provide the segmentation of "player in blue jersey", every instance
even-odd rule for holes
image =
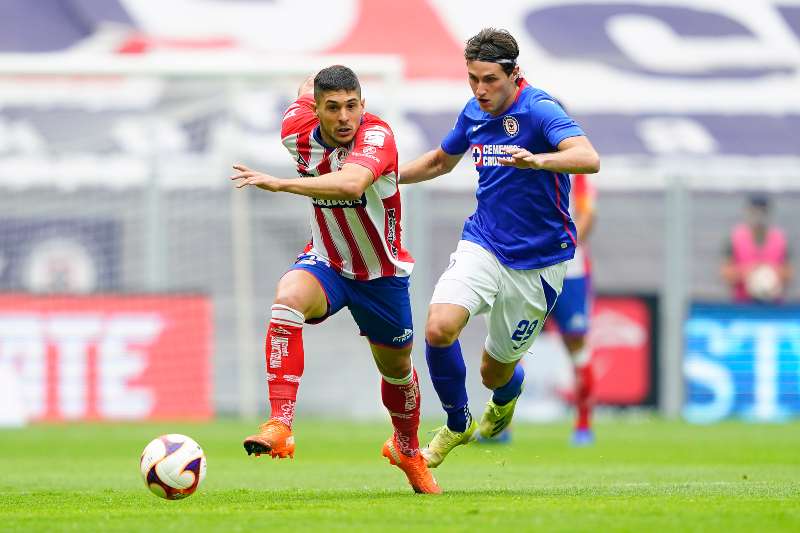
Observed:
[[[408,184],[428,180],[450,172],[468,151],[479,175],[476,211],[465,222],[462,236],[448,266],[434,289],[426,326],[426,358],[433,383],[448,418],[423,452],[430,468],[438,466],[452,449],[473,439],[476,428],[484,438],[496,435],[509,425],[524,379],[523,367],[517,364],[537,337],[561,290],[567,262],[574,255],[577,234],[569,213],[570,173],[597,173],[600,158],[581,129],[548,94],[527,84],[520,74],[517,42],[508,31],[486,28],[467,41],[465,55],[469,84],[474,94],[439,147],[400,167],[400,182]],[[474,422],[470,413],[465,385],[466,370],[458,337],[471,316],[487,313],[488,333],[482,354],[481,373],[483,384],[494,392],[479,423]]]

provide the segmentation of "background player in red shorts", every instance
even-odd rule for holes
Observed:
[[[408,283],[414,260],[401,245],[401,209],[397,173],[397,147],[389,125],[376,116],[365,112],[359,81],[351,69],[338,65],[324,69],[301,87],[297,99],[283,115],[282,142],[297,163],[298,178],[279,178],[235,164],[237,188],[252,185],[271,192],[287,192],[307,196],[312,200],[311,241],[290,270],[279,281],[265,341],[271,417],[256,434],[245,439],[244,446],[248,454],[268,453],[274,457],[293,456],[295,447],[292,426],[296,397],[303,368],[302,326],[306,323],[318,323],[347,306],[367,340],[381,375],[382,400],[391,417],[395,434],[383,445],[383,455],[404,471],[415,492],[432,493],[441,492],[421,455],[417,438],[420,404],[418,380],[410,359],[413,332]]]

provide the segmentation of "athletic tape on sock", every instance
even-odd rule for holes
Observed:
[[[304,314],[290,307],[280,304],[274,304],[271,309],[271,317],[272,321],[296,327],[302,327],[305,320]]]
[[[591,351],[589,348],[588,344],[584,344],[583,348],[577,351],[570,354],[572,360],[574,365],[579,368],[586,366],[590,362]]]
[[[412,369],[408,376],[401,378],[394,378],[382,375],[383,380],[390,384],[395,385],[407,385],[413,383],[413,365]]]

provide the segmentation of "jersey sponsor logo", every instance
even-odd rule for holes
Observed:
[[[386,210],[387,224],[387,238],[391,253],[394,258],[398,258],[398,250],[396,244],[396,222],[397,220],[395,208],[389,208]]]
[[[362,152],[357,152],[355,151],[350,153],[351,156],[358,157],[363,157],[371,159],[379,163],[380,163],[380,159],[374,155],[368,153]]]
[[[326,266],[330,266],[330,263],[325,258],[318,256],[314,254],[303,253],[303,254],[298,255],[297,259],[295,263],[297,265],[307,264],[308,265],[316,265],[319,263],[323,264]]]
[[[331,166],[332,171],[337,171],[341,169],[345,161],[349,154],[347,148],[342,147],[338,147],[329,155],[329,159]]]
[[[280,326],[273,326],[270,331],[274,334],[279,335],[283,335],[287,336],[291,334],[292,333],[288,330]]]
[[[377,152],[377,148],[374,146],[365,146],[362,151],[365,154],[374,154]]]
[[[509,159],[509,156],[505,150],[512,148],[519,148],[519,145],[499,144],[474,144],[471,149],[473,162],[476,167],[487,166],[501,166],[500,160],[505,159]]]
[[[370,145],[377,147],[383,147],[385,142],[386,133],[375,128],[371,128],[365,132],[364,139],[364,143]]]
[[[390,135],[391,133],[388,129],[380,125],[376,124],[369,126],[366,131],[375,131],[382,132],[387,135]]]
[[[392,341],[397,343],[404,342],[411,338],[413,334],[413,330],[412,329],[404,328],[403,334],[393,337]]]
[[[283,118],[283,122],[290,118],[296,115],[299,110],[300,110],[301,106],[295,103],[290,106],[284,114]]]
[[[283,358],[288,357],[288,345],[289,341],[288,337],[281,337],[273,336],[270,340],[270,360],[269,364],[270,368],[281,368]]]
[[[473,163],[477,166],[482,166],[482,145],[472,145],[472,155]]]
[[[502,118],[503,127],[507,135],[511,137],[516,136],[519,132],[520,127],[517,120],[514,116],[508,115]]]
[[[588,320],[586,315],[582,313],[578,312],[573,314],[568,323],[568,327],[573,330],[577,330],[586,329],[588,325]]]
[[[364,193],[361,198],[356,200],[344,200],[328,199],[312,198],[312,202],[314,206],[322,208],[353,208],[367,206],[367,201]]]

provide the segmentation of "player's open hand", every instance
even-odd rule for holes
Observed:
[[[281,190],[280,186],[281,180],[273,176],[263,173],[255,171],[241,164],[233,165],[233,168],[240,172],[230,177],[235,183],[236,188],[242,188],[249,185],[253,185],[265,190],[273,192],[278,192]]]
[[[498,160],[501,165],[506,166],[511,166],[522,169],[534,168],[532,169],[541,168],[537,156],[527,150],[517,147],[510,147],[503,150],[511,157],[507,158],[501,158]]]

